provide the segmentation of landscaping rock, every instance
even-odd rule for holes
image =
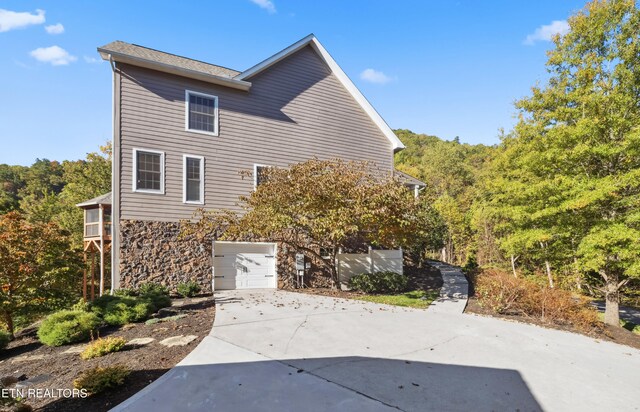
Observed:
[[[46,374],[41,374],[43,375],[38,375],[34,377],[17,383],[15,387],[18,389],[25,388],[27,388],[36,384],[50,380],[53,376]]]
[[[46,356],[44,355],[22,355],[16,357],[12,359],[12,363],[27,362],[41,360],[46,358]]]
[[[146,338],[138,338],[132,339],[127,342],[125,346],[130,346],[128,347],[135,346],[144,346],[149,344],[156,340],[155,339],[155,338],[148,337]]]
[[[198,338],[194,335],[189,335],[185,336],[181,335],[177,335],[179,336],[170,337],[163,340],[159,342],[160,344],[168,347],[179,346],[185,346],[196,339]]]
[[[86,347],[86,345],[76,345],[70,347],[62,353],[65,354],[78,354],[83,352]]]

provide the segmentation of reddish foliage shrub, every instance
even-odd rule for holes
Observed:
[[[588,299],[574,296],[571,292],[558,289],[553,289],[527,278],[516,278],[512,274],[494,269],[483,270],[477,277],[475,288],[477,298],[482,306],[487,307],[500,314],[520,315],[536,318],[542,321],[559,325],[571,325],[585,331],[590,331],[601,326],[597,316],[597,311],[589,305]]]

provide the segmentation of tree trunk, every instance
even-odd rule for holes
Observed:
[[[550,288],[554,288],[554,284],[552,275],[551,268],[550,264],[548,260],[545,260],[545,266]]]
[[[4,319],[6,324],[8,333],[10,334],[12,340],[15,336],[14,335],[14,325],[12,317],[12,313],[8,311],[4,311],[3,314]]]
[[[515,263],[517,259],[514,255],[511,255],[511,264],[514,277],[518,278],[516,270]]]
[[[601,270],[601,276],[606,280],[605,293],[605,313],[604,320],[605,324],[617,327],[619,327],[619,287],[617,274],[613,273],[605,273]]]
[[[447,253],[446,246],[444,246],[441,250],[441,261],[446,263],[447,261]]]

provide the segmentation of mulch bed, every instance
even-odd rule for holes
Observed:
[[[640,336],[633,333],[625,329],[603,325],[603,330],[594,330],[589,333],[569,325],[561,325],[549,323],[537,318],[513,314],[508,315],[504,314],[499,314],[488,308],[481,306],[475,297],[469,298],[465,313],[471,313],[484,316],[489,316],[519,322],[537,325],[548,328],[566,331],[585,335],[596,339],[614,342],[620,344],[630,346],[640,350]]]
[[[423,291],[438,290],[443,284],[441,273],[435,268],[425,264],[423,267],[419,267],[411,265],[405,265],[403,269],[404,274],[408,276],[409,280],[409,290],[425,290]],[[309,293],[307,294],[319,295],[337,298],[352,299],[356,299],[364,294],[363,293],[350,291],[327,288],[304,288],[295,290],[296,292]]]
[[[175,306],[164,310],[162,316],[183,313],[188,315],[184,318],[148,325],[142,323],[132,324],[121,327],[105,327],[100,330],[100,337],[119,336],[128,339],[152,337],[156,340],[148,345],[124,350],[89,360],[82,360],[79,354],[63,354],[71,346],[49,347],[40,344],[34,331],[25,334],[10,343],[8,347],[0,353],[0,377],[12,377],[23,379],[43,378],[42,382],[34,383],[32,388],[53,389],[73,389],[73,381],[82,372],[96,366],[124,365],[132,371],[122,387],[84,398],[35,398],[27,399],[27,404],[40,411],[107,411],[128,398],[158,378],[184,358],[211,330],[215,314],[213,297],[173,301]],[[163,339],[179,335],[194,335],[198,338],[185,346],[166,347],[157,343]],[[16,362],[17,356],[28,356],[32,358]]]

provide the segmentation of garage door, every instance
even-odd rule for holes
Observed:
[[[276,288],[277,284],[275,258],[276,247],[275,243],[252,243],[230,242],[214,242],[213,251],[214,255],[213,262],[214,290],[241,289],[268,288]]]

